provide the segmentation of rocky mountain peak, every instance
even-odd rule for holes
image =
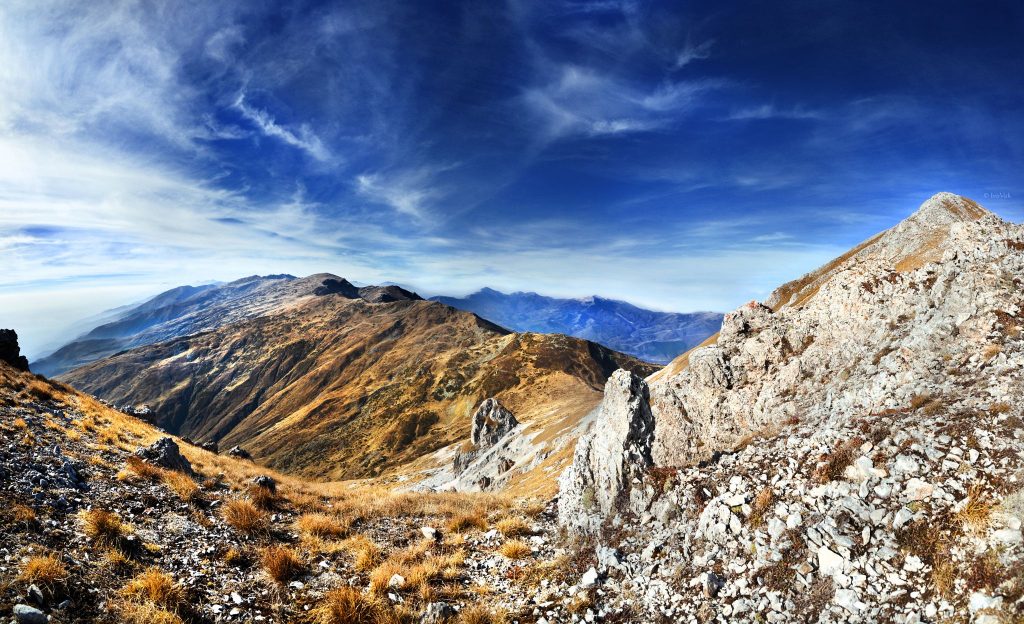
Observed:
[[[921,204],[919,208],[910,218],[934,225],[946,225],[956,222],[974,221],[992,213],[972,200],[968,198],[948,192],[939,192]]]
[[[1012,621],[1024,611],[1024,535],[1024,487],[1024,226],[1004,222],[968,199],[939,193],[906,220],[781,290],[769,306],[753,301],[726,315],[718,339],[687,354],[685,363],[648,379],[652,470],[635,471],[627,485],[605,466],[638,466],[615,457],[595,463],[595,448],[620,448],[623,429],[605,424],[579,443],[573,463],[560,481],[560,520],[583,531],[612,520],[618,550],[599,573],[654,574],[634,595],[642,595],[643,611],[689,621],[765,621],[876,621],[917,622],[961,619],[979,622]],[[597,420],[622,424],[622,395],[610,382]],[[993,580],[977,584],[971,575],[984,567]],[[882,598],[895,593],[908,597],[897,604]],[[642,402],[625,413],[644,414]],[[588,509],[592,517],[576,521]]]

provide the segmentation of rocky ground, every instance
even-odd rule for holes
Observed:
[[[1024,423],[998,403],[981,410],[940,409],[925,402],[920,407],[871,415],[842,426],[787,425],[776,435],[750,441],[742,450],[722,454],[709,464],[680,470],[656,468],[632,503],[639,516],[609,524],[600,566],[601,609],[614,612],[622,608],[648,621],[851,622],[1024,622],[1024,547],[1021,531],[1024,507]]]

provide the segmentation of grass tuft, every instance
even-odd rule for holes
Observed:
[[[83,510],[80,515],[84,531],[87,537],[102,545],[114,545],[128,532],[128,528],[116,514],[102,509]]]
[[[295,551],[288,547],[275,545],[262,549],[260,556],[261,563],[268,576],[277,583],[283,585],[290,581],[303,572],[305,566]]]
[[[30,558],[22,567],[19,577],[20,580],[30,584],[35,583],[51,591],[62,584],[68,577],[67,569],[58,557],[53,553]]]
[[[373,596],[364,594],[360,590],[350,587],[340,587],[327,593],[321,601],[311,610],[309,620],[311,624],[397,624],[398,620],[393,613],[389,606]]]
[[[533,532],[531,525],[521,518],[515,517],[507,517],[497,522],[496,525],[497,530],[502,533],[505,537],[514,538],[529,535]]]
[[[270,520],[269,515],[264,511],[256,507],[251,501],[241,498],[234,498],[225,503],[222,510],[223,517],[226,522],[241,533],[250,536],[262,535],[269,532]]]
[[[500,554],[508,559],[517,560],[526,558],[532,554],[532,548],[525,542],[519,539],[516,539],[505,542],[499,549]]]
[[[306,535],[321,538],[340,538],[348,534],[349,528],[348,523],[343,523],[336,518],[330,515],[322,513],[307,513],[300,516],[295,522],[295,526],[298,531]]]

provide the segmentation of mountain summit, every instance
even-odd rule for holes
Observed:
[[[1022,612],[1024,545],[1021,532],[1024,507],[1024,226],[1006,223],[968,199],[944,193],[927,200],[912,216],[812,273],[775,291],[767,305],[753,301],[726,315],[718,336],[645,381],[617,373],[608,384],[594,431],[582,440],[561,485],[560,516],[568,527],[599,534],[613,525],[625,577],[643,574],[648,561],[662,553],[638,607],[652,617],[669,613],[677,620],[757,621],[766,610],[778,621],[918,621],[976,616],[975,621],[1011,621]],[[627,603],[632,591],[610,600],[611,605]]]

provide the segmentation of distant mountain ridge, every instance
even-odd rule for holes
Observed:
[[[674,313],[647,310],[623,301],[594,296],[580,299],[554,298],[531,292],[516,292],[508,294],[489,288],[484,288],[466,297],[435,296],[430,299],[473,313],[512,330],[545,333],[560,333],[597,342],[616,350],[652,362],[664,364],[705,340],[719,329],[724,315],[714,312]]]
[[[351,299],[359,298],[371,303],[404,300],[421,300],[417,294],[396,286],[366,286],[357,288],[345,279],[326,273],[320,273],[301,278],[286,274],[261,276],[253,275],[227,283],[218,283],[199,286],[180,286],[164,292],[138,305],[119,309],[103,315],[105,322],[60,348],[52,354],[33,362],[33,368],[41,374],[55,376],[121,351],[211,330],[233,322],[257,317],[304,296],[338,294]]]

